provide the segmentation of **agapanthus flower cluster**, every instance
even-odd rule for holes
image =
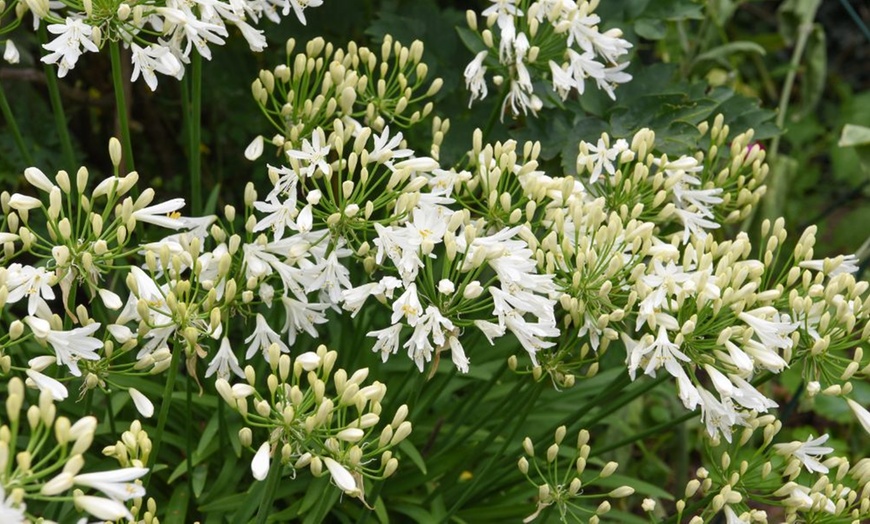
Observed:
[[[211,46],[224,44],[229,35],[229,28],[234,27],[242,34],[252,51],[262,51],[267,45],[263,31],[253,26],[265,18],[277,23],[292,12],[301,24],[306,24],[305,9],[322,5],[323,0],[256,0],[236,2],[208,0],[191,2],[152,0],[137,2],[118,0],[95,2],[91,0],[52,3],[47,0],[22,1],[14,0],[7,5],[21,5],[15,11],[19,19],[31,11],[35,28],[44,23],[52,38],[42,46],[48,53],[40,59],[45,63],[58,65],[58,77],[63,77],[76,66],[80,58],[87,52],[97,53],[108,42],[119,42],[130,49],[133,68],[131,80],[135,81],[141,76],[152,91],[156,89],[158,82],[156,73],[181,79],[193,51],[209,61],[212,57]],[[7,61],[13,61],[18,55],[7,45]]]
[[[566,447],[563,442],[568,430],[564,425],[555,430],[554,442],[546,450],[542,457],[536,456],[535,445],[531,439],[526,437],[523,442],[524,455],[518,460],[518,468],[530,484],[537,488],[537,510],[522,521],[526,523],[534,521],[544,509],[554,505],[557,509],[562,522],[581,521],[593,524],[599,522],[600,516],[609,512],[612,504],[608,499],[618,499],[630,496],[636,492],[634,488],[624,485],[608,490],[596,485],[613,475],[619,466],[617,462],[611,461],[600,465],[589,457],[591,449],[589,444],[590,434],[585,428],[579,432],[575,446],[571,446],[567,455],[563,451]],[[593,464],[600,467],[592,469]]]
[[[415,41],[408,47],[386,35],[379,51],[359,46],[352,42],[345,48],[337,48],[320,38],[308,41],[303,52],[293,55],[296,43],[292,38],[286,44],[287,61],[271,70],[262,70],[252,86],[253,97],[278,134],[268,140],[282,152],[298,149],[303,140],[313,141],[314,130],[319,128],[328,132],[335,121],[340,120],[347,126],[357,129],[369,127],[376,132],[382,132],[387,125],[406,128],[426,118],[432,112],[433,104],[430,100],[439,90],[443,83],[440,77],[428,82],[428,65],[421,61],[424,47],[421,41]],[[246,157],[253,161],[263,153],[264,136],[258,136],[246,150]]]
[[[866,521],[870,514],[870,464],[865,457],[853,464],[845,457],[832,455],[834,448],[826,445],[830,435],[810,436],[804,441],[777,442],[783,425],[772,414],[748,419],[738,441],[709,448],[705,467],[698,468],[686,486],[682,498],[676,502],[676,517],[681,521],[696,523],[704,522],[719,514],[727,524],[781,522],[821,522],[854,523]],[[765,500],[765,508],[754,507],[751,501]]]
[[[4,523],[17,524],[31,521],[42,516],[41,511],[47,503],[72,501],[77,511],[86,513],[102,520],[134,520],[141,510],[145,491],[140,480],[148,471],[140,460],[119,468],[92,472],[82,472],[92,459],[87,457],[97,429],[97,419],[90,415],[74,421],[57,414],[57,408],[49,391],[41,391],[38,403],[27,405],[25,383],[16,376],[8,381],[5,417],[0,428],[0,512]],[[144,519],[150,524],[152,519]]]
[[[630,62],[621,61],[633,45],[622,38],[622,31],[617,28],[601,31],[601,18],[594,13],[599,1],[549,0],[536,1],[522,0],[491,0],[492,4],[481,13],[487,27],[478,34],[478,17],[472,10],[467,13],[468,25],[480,41],[477,54],[464,71],[466,85],[471,93],[470,103],[488,96],[487,74],[492,75],[492,82],[504,92],[501,112],[503,117],[509,108],[511,115],[537,113],[543,106],[542,96],[564,101],[574,92],[581,96],[585,91],[587,82],[593,83],[615,100],[615,87],[631,80],[632,76],[624,71]],[[552,86],[551,93],[543,94],[534,82],[546,79]]]
[[[159,374],[168,368],[175,343],[186,350],[190,363],[202,354],[199,339],[219,339],[222,332],[221,312],[214,307],[219,301],[235,298],[234,283],[228,283],[225,277],[229,269],[226,245],[219,245],[214,252],[201,253],[207,230],[216,217],[186,218],[176,212],[185,204],[182,198],[151,205],[155,193],[148,187],[135,198],[127,196],[138,179],[137,172],[105,178],[90,190],[88,169],[80,168],[73,185],[67,172],[59,171],[53,181],[36,168],[27,169],[24,177],[43,197],[3,193],[0,198],[4,213],[3,226],[3,265],[0,269],[0,305],[21,310],[21,320],[13,320],[3,341],[4,369],[20,370],[58,401],[69,396],[65,383],[80,377],[83,389],[127,389],[141,415],[149,417],[155,412],[152,402],[139,391],[116,381],[115,376]],[[145,224],[175,231],[159,241],[139,244],[134,240]],[[117,272],[126,270],[122,279],[129,291],[125,301],[106,281]],[[110,152],[116,171],[120,163],[120,146],[114,138],[110,144]],[[10,349],[15,346],[38,352],[16,350],[18,356],[32,356],[26,363],[11,360]],[[143,267],[126,265],[130,256],[144,257]],[[35,264],[12,262],[26,257]],[[55,363],[59,370],[54,374],[46,370]]]
[[[711,230],[744,220],[757,205],[766,190],[764,183],[768,172],[764,149],[752,142],[753,130],[734,136],[729,136],[729,127],[723,124],[723,115],[717,115],[711,127],[706,121],[698,127],[702,136],[709,134],[710,143],[706,150],[674,158],[654,154],[655,132],[644,128],[632,137],[630,143],[624,139],[613,140],[604,133],[595,145],[584,141],[580,143],[577,164],[578,175],[591,195],[605,198],[608,210],[628,209],[631,217],[661,224],[674,223],[682,226],[682,242],[687,243],[691,235],[703,237]]]
[[[362,368],[350,375],[343,369],[334,369],[337,353],[320,346],[316,352],[302,353],[294,359],[282,353],[276,342],[268,347],[270,371],[265,380],[268,396],[250,365],[244,371],[246,380],[232,385],[222,377],[216,381],[217,390],[226,402],[241,413],[247,425],[240,432],[240,439],[244,446],[257,449],[251,464],[252,475],[258,480],[264,480],[272,468],[289,468],[294,479],[298,470],[309,469],[316,478],[328,472],[334,485],[346,494],[364,500],[364,480],[386,479],[396,471],[398,461],[391,450],[410,434],[413,425],[405,419],[408,413],[407,406],[401,406],[387,425],[378,430],[382,408],[381,403],[388,389],[380,382],[364,385],[369,369]]]

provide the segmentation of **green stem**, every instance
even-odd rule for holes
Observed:
[[[121,69],[120,45],[116,40],[110,43],[110,53],[112,69],[112,75],[115,98],[123,152],[123,163],[125,167],[125,171],[129,172],[134,170],[134,163],[127,108],[126,99],[124,91],[124,81]]]
[[[190,491],[191,496],[194,496],[193,477],[193,445],[192,428],[193,422],[192,399],[193,382],[189,376],[185,383],[186,394],[185,405],[185,413],[187,422],[185,425],[185,451],[186,455],[188,487]],[[220,398],[218,404],[223,404]]]
[[[158,418],[155,436],[152,440],[152,449],[148,463],[149,471],[142,485],[147,486],[159,453],[164,430],[167,422],[179,366],[180,359],[183,349],[175,347],[173,351],[167,379],[162,397],[161,407]]]
[[[797,42],[791,60],[789,68],[780,96],[776,121],[777,128],[783,129],[794,83],[803,54],[809,37],[812,31],[812,23],[815,13],[802,22],[799,27]],[[781,134],[777,134],[773,139],[769,150],[768,157],[772,159],[776,157],[781,137]]]
[[[52,64],[44,64],[44,69],[46,81],[53,113],[55,118],[55,123],[60,141],[66,169],[74,170],[76,164],[75,157],[60,94],[57,78],[57,74]],[[46,44],[48,40],[45,24],[40,24],[38,32],[41,43]]]
[[[5,95],[5,91],[0,82],[0,108],[8,127],[11,132],[24,161],[30,166],[34,164],[32,156],[24,141],[16,120]]]
[[[194,53],[191,59],[192,65],[191,74],[192,78],[190,96],[189,132],[189,163],[191,186],[191,208],[194,216],[198,216],[202,211],[201,159],[200,152],[201,130],[202,69],[202,58],[198,53]]]
[[[610,445],[599,448],[593,448],[591,455],[599,455],[624,446],[653,435],[660,434],[689,420],[696,417],[700,414],[700,410],[689,412],[680,417],[660,424]]]

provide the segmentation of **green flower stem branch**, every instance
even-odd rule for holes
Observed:
[[[44,71],[51,105],[57,131],[61,146],[64,164],[64,168],[71,170],[77,165],[67,124],[67,120],[61,99],[55,67],[50,64],[44,64]],[[40,24],[38,31],[40,44],[44,44],[48,42],[48,36],[45,28],[45,24]]]
[[[183,349],[175,347],[172,353],[171,362],[169,367],[158,418],[156,431],[152,440],[152,449],[148,464],[149,470],[144,483],[147,485],[154,468],[160,449],[166,424],[169,416],[169,413],[172,402],[172,394],[174,390],[181,356]]]
[[[192,213],[198,216],[202,211],[202,184],[201,161],[201,150],[200,146],[201,138],[202,88],[202,57],[197,53],[193,53],[191,59],[191,77],[189,97],[188,133],[189,141],[188,145],[190,177],[191,207]]]
[[[109,43],[112,69],[112,75],[119,129],[121,137],[121,141],[123,152],[123,164],[125,172],[133,171],[135,168],[130,131],[128,108],[125,93],[125,83],[121,64],[120,45],[116,40]]]

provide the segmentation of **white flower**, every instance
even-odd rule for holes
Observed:
[[[16,46],[13,41],[11,39],[7,40],[3,56],[3,58],[7,63],[12,64],[18,64],[20,60],[20,54]]]
[[[28,315],[35,315],[41,300],[53,300],[55,296],[52,286],[55,274],[47,272],[44,267],[35,268],[28,265],[20,266],[14,265],[9,268],[6,285],[8,292],[7,303],[15,303],[27,296],[28,301]]]
[[[267,441],[262,443],[255,455],[251,463],[251,470],[255,479],[261,481],[265,479],[268,473],[270,466],[270,443]]]
[[[307,22],[303,12],[306,7],[317,7],[322,5],[323,0],[289,0],[289,7],[288,5],[285,0],[285,6],[283,12],[283,16],[289,14],[289,8],[291,6],[299,21],[299,22],[306,26]]]
[[[13,506],[13,500],[7,500],[4,487],[0,484],[0,522],[11,524],[22,524],[28,522],[27,518],[25,516],[26,505],[22,503],[15,506]]]
[[[257,351],[262,351],[265,359],[268,363],[268,348],[274,343],[278,345],[281,352],[288,353],[289,349],[279,336],[269,325],[264,317],[259,312],[256,316],[256,323],[254,331],[250,336],[245,339],[245,342],[249,343],[245,358],[250,360]]]
[[[90,336],[99,329],[101,323],[93,323],[85,327],[78,328],[68,331],[58,331],[52,330],[48,321],[28,315],[24,320],[31,328],[36,337],[47,342],[55,350],[58,365],[62,364],[66,365],[74,376],[82,376],[77,363],[79,359],[92,360],[99,360],[96,350],[103,347],[103,342]]]
[[[780,452],[784,454],[791,454],[801,462],[806,467],[807,471],[827,474],[830,470],[818,460],[824,455],[834,451],[832,447],[821,446],[829,439],[829,435],[827,434],[814,439],[811,434],[805,443],[801,443],[795,448],[794,443],[784,444],[776,444],[774,447]]]
[[[841,255],[832,259],[828,258],[819,260],[811,260],[803,261],[798,264],[800,268],[810,269],[827,274],[830,278],[845,273],[853,274],[859,269],[859,260],[855,254],[849,255]]]
[[[325,140],[322,129],[318,128],[312,135],[310,143],[307,139],[303,139],[302,150],[290,150],[286,152],[288,157],[301,160],[307,163],[303,170],[305,176],[312,176],[316,169],[328,176],[331,172],[331,166],[326,162],[326,158],[329,154],[331,148],[330,144],[322,145]]]
[[[299,229],[294,220],[297,215],[295,196],[281,202],[276,198],[267,197],[267,202],[259,201],[253,203],[256,210],[269,214],[255,224],[254,231],[256,232],[271,228],[274,233],[274,240],[280,240],[283,238],[285,229],[289,228],[293,230]]]
[[[389,137],[389,126],[386,125],[380,136],[374,136],[372,149],[369,153],[369,162],[381,163],[385,163],[395,158],[407,158],[413,156],[413,151],[409,149],[395,149],[400,147],[403,136],[402,132],[398,132],[393,136]]]
[[[138,221],[148,223],[169,229],[177,230],[185,227],[184,222],[172,214],[183,207],[185,204],[184,198],[176,198],[165,202],[151,206],[146,207],[133,212],[131,216]]]
[[[131,43],[131,60],[133,67],[131,81],[136,81],[140,74],[152,91],[156,90],[158,82],[155,72],[174,77],[179,78],[183,75],[184,69],[178,58],[166,47],[155,44],[142,48],[135,43]]]
[[[334,483],[344,492],[352,496],[358,496],[361,492],[352,474],[342,465],[330,457],[323,457],[323,461],[327,467]]]
[[[471,97],[469,101],[469,108],[475,100],[486,98],[488,91],[485,76],[487,69],[483,62],[489,52],[485,50],[478,53],[475,57],[466,67],[464,71],[464,75],[466,87],[471,93]]]
[[[327,322],[327,318],[323,312],[330,306],[324,303],[310,303],[306,301],[301,301],[285,296],[281,300],[285,310],[285,323],[281,331],[287,331],[288,339],[288,343],[291,345],[295,343],[297,333],[303,331],[314,337],[319,336],[314,324],[323,324]]]
[[[100,519],[111,521],[116,521],[125,518],[129,521],[133,521],[133,517],[125,505],[117,501],[101,497],[82,495],[74,497],[75,505],[88,513]]]
[[[393,313],[391,321],[394,325],[404,317],[408,324],[414,328],[423,312],[423,308],[419,300],[417,293],[416,283],[411,283],[400,297],[394,302],[392,307]]]
[[[465,353],[463,346],[457,337],[451,335],[447,341],[451,351],[451,358],[455,366],[463,373],[467,373],[469,369],[469,360]]]
[[[154,409],[154,405],[146,396],[134,388],[129,388],[128,392],[130,395],[138,412],[143,416],[147,418],[153,417]]]
[[[143,497],[146,489],[141,485],[130,482],[143,476],[148,472],[148,468],[138,467],[127,467],[122,469],[76,475],[73,479],[74,484],[99,490],[112,499],[120,502]]]
[[[54,40],[42,46],[51,53],[42,57],[41,61],[48,64],[57,63],[59,67],[58,77],[64,77],[70,69],[74,68],[78,59],[83,52],[82,47],[85,51],[98,52],[98,47],[92,40],[93,27],[87,24],[84,20],[71,16],[66,18],[63,24],[52,24],[47,27],[48,32],[58,35]]]
[[[39,372],[32,369],[29,369],[24,372],[33,382],[40,391],[48,391],[56,402],[66,399],[68,396],[68,392],[65,386],[60,382]]]
[[[209,364],[205,373],[206,379],[217,372],[217,377],[226,379],[229,375],[231,371],[241,378],[245,377],[243,370],[240,367],[237,358],[233,352],[228,338],[224,337],[221,342],[220,348]]]
[[[753,329],[755,336],[768,348],[780,348],[784,349],[791,348],[794,343],[789,335],[800,325],[797,323],[788,322],[788,317],[784,315],[780,315],[778,311],[771,307],[764,307],[740,313],[737,317],[742,320]],[[772,316],[773,320],[768,320],[764,317]],[[780,321],[781,316],[787,321]]]
[[[367,336],[372,337],[376,337],[377,341],[372,349],[375,352],[380,352],[383,362],[387,361],[390,354],[394,354],[398,351],[400,343],[399,334],[403,326],[400,322],[384,329],[367,332]]]
[[[708,390],[699,387],[698,390],[701,400],[702,417],[709,435],[714,437],[720,430],[728,443],[732,442],[732,427],[737,423],[742,420],[727,397],[721,401],[717,400]]]

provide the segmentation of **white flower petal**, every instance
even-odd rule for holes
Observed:
[[[138,412],[144,417],[149,418],[153,416],[154,412],[154,405],[146,396],[134,388],[130,388],[128,391]]]
[[[24,371],[40,391],[48,391],[56,402],[66,399],[68,396],[68,392],[64,385],[60,382],[37,371],[30,369]]]
[[[268,473],[270,465],[270,445],[268,441],[262,444],[253,458],[251,465],[251,470],[255,479],[261,481],[265,479]]]
[[[326,465],[335,484],[343,491],[351,495],[357,495],[360,491],[351,473],[342,465],[330,457],[323,457],[323,460]]]
[[[247,147],[245,150],[244,155],[248,160],[253,161],[257,159],[262,155],[264,148],[264,140],[262,136],[257,136]]]

